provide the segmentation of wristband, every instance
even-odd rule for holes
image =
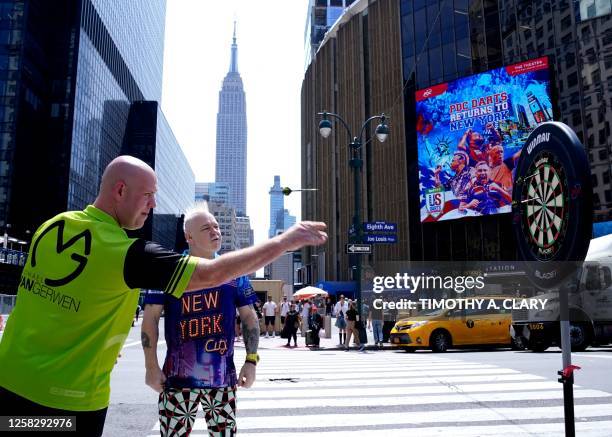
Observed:
[[[260,358],[258,353],[250,353],[246,355],[246,357],[245,361],[251,363],[255,365],[259,362]]]

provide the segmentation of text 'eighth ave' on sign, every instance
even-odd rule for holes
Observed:
[[[397,234],[370,234],[364,236],[364,240],[368,243],[379,244],[385,244],[383,243],[392,244],[397,243]]]
[[[381,221],[375,222],[363,222],[363,230],[366,232],[390,232],[397,233],[397,223],[392,223]]]
[[[368,254],[372,253],[372,246],[369,244],[359,244],[349,243],[351,244],[346,244],[346,253],[349,254],[357,254],[361,253],[364,254]]]

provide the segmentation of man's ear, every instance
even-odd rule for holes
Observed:
[[[113,195],[117,200],[125,195],[126,185],[124,181],[121,180],[116,182],[113,188]]]

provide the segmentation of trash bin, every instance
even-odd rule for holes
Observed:
[[[324,316],[324,338],[331,338],[332,331],[331,320],[332,320],[331,316]]]

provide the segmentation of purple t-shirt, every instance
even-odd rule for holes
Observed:
[[[167,376],[166,387],[179,388],[212,388],[233,386],[237,383],[236,369],[233,361],[235,329],[236,308],[255,303],[257,297],[247,277],[242,277],[218,287],[184,293],[180,300],[154,290],[149,290],[143,303],[164,305],[165,323],[165,338],[167,346],[167,353],[162,372]]]

